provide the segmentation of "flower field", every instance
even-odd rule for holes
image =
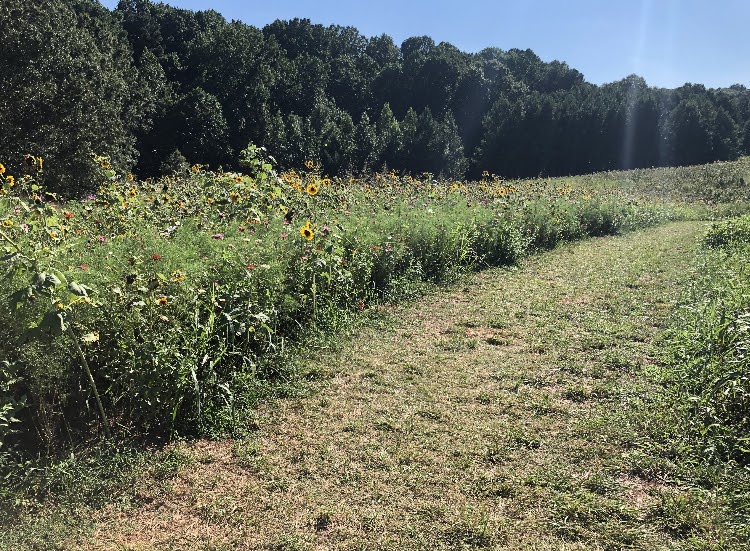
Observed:
[[[679,209],[653,198],[645,200],[594,178],[506,181],[486,173],[479,182],[446,181],[427,175],[416,179],[383,172],[362,178],[326,178],[311,160],[300,170],[277,174],[262,149],[251,146],[242,155],[243,173],[212,172],[195,165],[189,172],[158,180],[139,181],[113,172],[106,158],[97,158],[103,184],[98,191],[80,199],[66,201],[43,191],[43,159],[26,156],[18,174],[0,176],[0,239],[3,249],[0,311],[2,375],[0,382],[0,433],[6,451],[12,441],[37,449],[109,432],[128,434],[213,434],[235,430],[266,387],[285,384],[301,374],[295,372],[295,349],[322,345],[377,303],[415,296],[431,284],[451,281],[467,271],[513,263],[535,250],[554,247],[559,241],[616,233],[657,224],[676,217]]]

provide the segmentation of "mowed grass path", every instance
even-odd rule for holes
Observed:
[[[82,549],[640,549],[680,548],[678,537],[659,513],[660,496],[680,490],[636,477],[638,427],[628,414],[653,390],[643,372],[659,360],[658,338],[691,268],[703,223],[676,223],[646,231],[570,244],[526,260],[519,268],[490,270],[471,276],[464,283],[415,303],[388,310],[389,323],[363,330],[340,350],[317,361],[317,371],[324,376],[307,396],[270,402],[258,412],[256,437],[246,440],[182,444],[179,452],[190,460],[170,476],[142,484],[137,507],[109,507],[98,514],[95,531],[75,541]]]

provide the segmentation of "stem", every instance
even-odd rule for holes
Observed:
[[[313,297],[313,315],[314,313],[313,321],[314,327],[318,328],[317,327],[317,303],[316,298],[317,294],[316,279],[316,275],[313,273],[312,293]]]
[[[2,237],[4,241],[8,242],[17,252],[22,253],[22,251],[20,247],[6,234],[1,230],[0,231],[0,237]]]
[[[69,324],[67,330],[72,339],[90,383],[93,392],[95,397],[104,428],[105,435],[108,439],[111,438],[110,426],[101,401],[94,379],[85,356],[79,344],[77,335]]]

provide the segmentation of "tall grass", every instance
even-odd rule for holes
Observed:
[[[744,464],[750,461],[750,270],[750,215],[714,224],[708,231],[704,239],[705,251],[701,259],[696,278],[690,285],[680,307],[676,310],[674,326],[670,338],[672,357],[665,376],[677,408],[685,411],[686,436],[699,455],[710,460],[734,460]]]

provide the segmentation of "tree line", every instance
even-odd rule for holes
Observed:
[[[251,142],[267,147],[282,167],[298,167],[311,158],[330,174],[383,169],[474,177],[486,170],[507,177],[572,174],[611,169],[693,164],[732,159],[750,152],[750,90],[739,84],[717,90],[691,83],[675,89],[653,88],[636,75],[600,87],[585,81],[583,75],[560,61],[544,62],[530,50],[488,48],[473,54],[425,36],[408,38],[399,46],[387,35],[365,37],[352,27],[317,25],[306,19],[278,20],[260,29],[237,21],[228,21],[215,11],[190,11],[147,0],[122,0],[112,12],[95,0],[3,0],[0,11],[0,82],[0,159],[10,163],[25,151],[46,157],[48,184],[75,194],[97,180],[90,162],[92,154],[107,155],[115,167],[144,177],[166,174],[194,163],[229,169],[236,167],[238,153]]]

